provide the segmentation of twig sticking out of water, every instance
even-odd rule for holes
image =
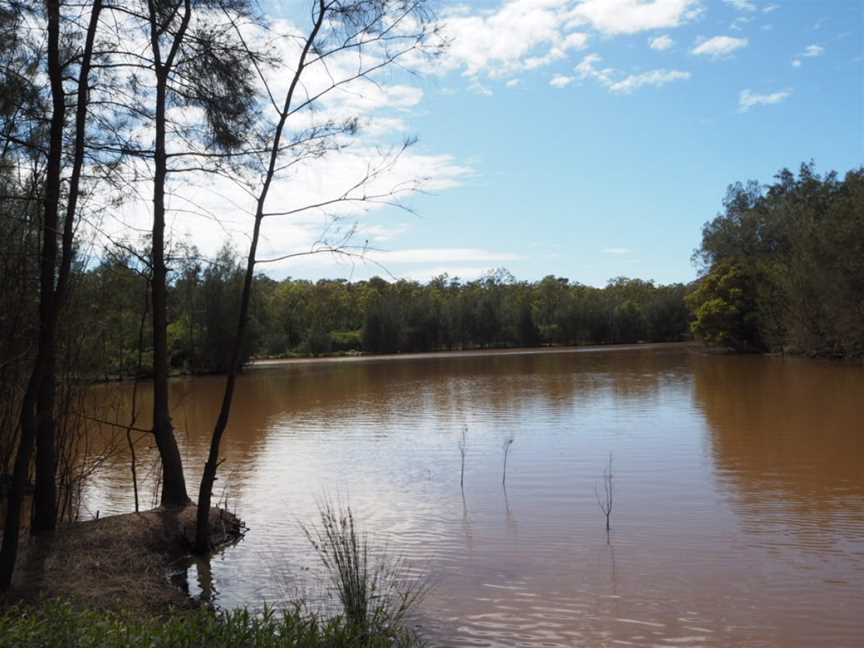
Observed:
[[[511,433],[508,437],[506,437],[503,443],[504,461],[502,479],[502,485],[506,486],[506,478],[507,466],[508,458],[511,447],[515,440],[515,436]]]
[[[611,514],[613,509],[614,501],[613,464],[613,454],[610,452],[607,464],[603,471],[602,482],[602,490],[595,485],[595,496],[599,506],[605,517],[607,537],[611,527]]]
[[[466,424],[462,429],[458,444],[461,459],[460,488],[464,491],[464,477],[465,461],[467,449],[467,435],[468,429]]]

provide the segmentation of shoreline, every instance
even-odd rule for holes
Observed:
[[[0,598],[0,609],[15,604],[37,604],[46,600],[64,600],[77,607],[94,610],[123,611],[160,616],[174,609],[194,609],[201,604],[172,579],[179,565],[190,558],[196,519],[196,505],[190,504],[184,508],[173,510],[159,508],[137,513],[125,513],[66,524],[43,536],[27,536],[23,538],[12,588]],[[240,540],[245,528],[241,520],[232,513],[213,507],[210,516],[215,552]]]
[[[244,369],[259,369],[296,364],[320,364],[380,361],[389,362],[403,360],[413,360],[447,358],[499,357],[511,356],[544,355],[623,351],[656,350],[676,348],[701,347],[701,343],[694,341],[571,346],[501,348],[383,354],[371,354],[361,353],[348,355],[286,358],[273,358],[254,360],[245,365]]]

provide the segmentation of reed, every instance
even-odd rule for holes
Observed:
[[[409,613],[414,609],[428,590],[426,582],[419,578],[408,578],[403,560],[384,557],[372,558],[366,535],[358,531],[353,514],[349,506],[340,507],[326,501],[319,505],[320,521],[314,526],[301,525],[306,536],[311,543],[328,573],[341,605],[345,621],[360,633],[381,636],[391,633],[404,634]]]

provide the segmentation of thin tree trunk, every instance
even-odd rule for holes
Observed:
[[[19,541],[21,510],[35,437],[36,422],[35,417],[35,384],[39,377],[38,369],[33,372],[23,399],[20,425],[21,429],[20,439],[13,472],[12,488],[8,494],[5,526],[0,554],[0,591],[8,590],[11,585],[16,560]]]
[[[57,461],[55,409],[56,393],[56,333],[60,310],[65,300],[73,254],[74,221],[84,156],[84,143],[88,104],[89,79],[94,41],[103,0],[95,0],[91,12],[78,79],[73,160],[62,239],[60,269],[55,290],[55,277],[59,207],[60,164],[62,156],[62,132],[65,115],[65,97],[62,84],[63,69],[59,59],[59,43],[53,47],[49,38],[49,74],[51,81],[53,107],[49,166],[46,190],[46,221],[42,260],[42,291],[48,298],[42,318],[45,324],[45,331],[38,352],[43,355],[44,368],[37,394],[37,441],[35,486],[32,529],[34,533],[53,530],[57,523],[57,490],[56,479]],[[48,2],[49,20],[56,20],[59,36],[59,2]],[[50,241],[52,250],[44,244]]]
[[[144,329],[148,314],[149,294],[149,281],[145,286],[145,296],[141,318],[139,325],[138,342],[138,349],[136,369],[134,380],[131,406],[130,423],[126,430],[127,443],[130,450],[130,465],[134,494],[134,501],[135,513],[139,513],[139,494],[137,474],[137,459],[135,445],[132,436],[132,432],[136,422],[137,416],[137,400],[139,381],[139,376],[141,372],[144,338]]]
[[[219,464],[219,451],[222,438],[227,427],[240,364],[241,351],[248,322],[248,312],[254,278],[254,272],[261,225],[266,201],[275,172],[283,130],[293,101],[293,96],[305,66],[307,57],[324,21],[326,10],[323,0],[319,4],[319,14],[304,47],[286,96],[282,112],[274,133],[273,143],[265,179],[257,201],[254,225],[245,274],[238,322],[231,360],[219,415],[213,433],[207,461],[205,465],[200,484],[196,523],[196,534],[195,551],[205,553],[211,549],[209,518],[212,496],[212,490]]]
[[[65,100],[59,48],[60,17],[59,0],[45,2],[48,19],[48,43],[47,60],[52,99],[52,110],[44,205],[42,250],[40,256],[40,330],[37,362],[39,369],[36,384],[36,443],[37,447],[36,480],[33,504],[32,531],[37,532],[53,529],[56,523],[56,446],[54,416],[56,369],[56,296],[55,289],[58,243],[57,238],[58,232],[63,130],[65,118]]]
[[[40,265],[39,343],[33,370],[22,403],[19,444],[13,474],[13,484],[7,500],[7,514],[2,545],[0,549],[0,589],[5,590],[10,586],[17,556],[20,528],[20,514],[34,443],[39,435],[53,434],[53,411],[48,411],[47,421],[36,414],[46,414],[44,407],[49,403],[53,408],[53,373],[51,377],[52,388],[42,388],[47,381],[46,371],[53,369],[54,339],[52,322],[56,319],[54,286],[57,248],[57,230],[63,131],[65,108],[59,47],[60,17],[59,2],[47,0],[46,5],[48,20],[47,56],[53,108],[51,119],[42,226],[43,236]],[[40,516],[35,516],[33,522],[56,516],[56,484],[53,479],[40,485],[34,504],[34,510],[40,510]],[[56,463],[56,454],[48,456]],[[50,496],[51,506],[45,504]]]
[[[155,152],[152,241],[152,282],[151,286],[153,330],[154,370],[153,431],[162,462],[162,484],[161,505],[171,508],[183,507],[190,502],[186,488],[182,459],[177,445],[169,409],[168,377],[169,373],[167,334],[167,273],[164,238],[165,222],[165,187],[167,176],[166,135],[166,103],[168,78],[174,58],[187,28],[191,11],[190,0],[184,2],[185,13],[165,62],[161,62],[159,38],[167,26],[159,24],[153,0],[149,1],[150,15],[151,45],[155,61],[156,78]]]

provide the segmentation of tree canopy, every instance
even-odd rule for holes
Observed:
[[[778,173],[773,184],[763,187],[754,182],[730,185],[724,205],[725,211],[704,225],[701,246],[695,256],[707,272],[689,301],[697,317],[692,330],[709,343],[762,350],[798,352],[813,355],[840,357],[861,357],[864,353],[864,168],[854,169],[841,178],[833,172],[820,177],[812,164],[803,164],[797,175],[785,169]]]

